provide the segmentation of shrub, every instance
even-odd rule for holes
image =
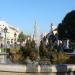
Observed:
[[[10,51],[9,55],[11,55],[9,57],[12,62],[15,63],[19,63],[22,58],[21,59],[22,56],[20,52],[19,48],[11,48]]]

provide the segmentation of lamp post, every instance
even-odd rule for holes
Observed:
[[[16,35],[18,34],[14,33],[14,38],[15,36],[14,43],[15,48],[16,46]]]
[[[5,45],[7,45],[6,34],[8,29],[7,28],[6,26],[4,29],[5,36],[4,43],[4,47],[5,49],[3,50],[6,50],[7,46]],[[6,52],[7,51],[5,51],[5,52]]]
[[[51,32],[53,31],[53,27],[52,29],[53,24],[51,22]]]

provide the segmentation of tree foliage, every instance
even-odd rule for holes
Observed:
[[[75,37],[75,10],[74,10],[70,12],[64,17],[64,18],[60,24],[58,26],[58,34],[60,39],[73,39],[74,41]]]
[[[22,47],[20,49],[22,54],[23,60],[21,61],[23,61],[28,57],[30,57],[28,58],[32,60],[32,61],[37,59],[37,51],[35,47],[35,41],[34,40],[30,41],[32,40],[27,40],[25,47],[20,46]]]
[[[46,44],[45,46],[45,41],[43,40],[42,39],[40,43],[39,50],[40,58],[46,57],[47,51]]]
[[[26,37],[26,35],[22,32],[21,32],[18,37],[18,41],[21,42],[25,41]]]
[[[50,60],[50,63],[53,64],[61,64],[65,62],[68,58],[68,56],[63,52],[62,52],[61,48],[60,50],[55,39],[56,38],[55,35],[51,34],[53,35],[49,35],[51,36],[45,38],[45,36],[43,40],[42,38],[42,42],[41,40],[39,49],[40,57],[41,59],[45,59],[45,58]],[[46,41],[48,38],[48,43],[46,45]],[[53,38],[52,39],[52,37],[53,37]],[[45,40],[44,41],[44,39],[45,39]]]

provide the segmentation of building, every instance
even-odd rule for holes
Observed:
[[[9,24],[8,22],[5,21],[0,21],[0,48],[3,45],[4,46],[6,44],[7,45],[9,44],[9,45],[14,45],[15,42],[17,41],[17,38],[20,32],[20,30],[15,27],[12,26],[12,25]],[[5,27],[8,30],[6,32],[4,32]],[[6,43],[5,42],[6,42]]]

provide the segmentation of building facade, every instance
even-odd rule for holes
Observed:
[[[15,42],[17,42],[17,39],[20,32],[20,30],[15,27],[14,27],[7,22],[5,21],[0,21],[0,47],[4,46],[6,44],[7,46],[10,45],[14,45]],[[5,27],[7,29],[5,33]],[[5,42],[6,40],[6,43]]]

